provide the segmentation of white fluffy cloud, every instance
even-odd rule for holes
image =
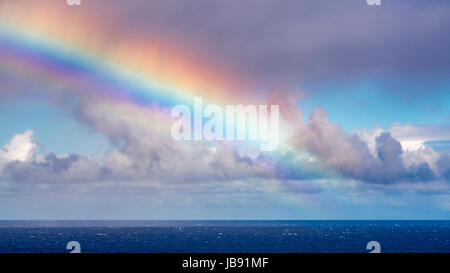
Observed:
[[[22,134],[18,134],[14,135],[10,142],[4,144],[2,149],[0,149],[0,160],[7,161],[27,161],[36,155],[38,148],[36,143],[33,138],[34,133],[31,129]]]
[[[318,157],[325,166],[336,172],[339,176],[366,182],[380,184],[390,184],[404,182],[423,182],[435,180],[448,180],[449,166],[445,163],[448,156],[444,153],[438,153],[431,147],[424,146],[419,149],[404,149],[403,142],[419,141],[423,144],[427,141],[448,139],[449,131],[447,127],[442,128],[435,126],[424,127],[420,128],[412,126],[402,126],[398,124],[394,124],[390,131],[379,129],[359,131],[355,134],[350,134],[344,131],[342,127],[329,121],[325,109],[319,108],[315,109],[310,116],[307,123],[303,122],[301,118],[301,111],[296,108],[296,104],[288,101],[290,97],[286,96],[278,102],[286,110],[281,114],[300,117],[294,120],[286,118],[296,130],[291,139],[291,144],[299,150],[305,150]]]
[[[396,139],[400,142],[404,151],[416,151],[425,148],[425,142],[436,141],[450,141],[450,126],[428,125],[419,125],[395,123],[387,130],[380,128],[376,128],[368,130],[357,130],[356,132],[360,138],[367,142],[372,152],[375,152],[375,138],[383,132],[388,132]]]
[[[307,123],[303,122],[300,110],[293,99],[285,96],[278,101],[285,116],[284,122],[289,124],[291,137],[290,143],[293,149],[283,149],[271,154],[258,154],[246,155],[244,151],[239,151],[232,145],[225,143],[217,143],[213,146],[202,142],[176,142],[171,137],[168,110],[154,105],[139,105],[111,102],[104,98],[80,97],[79,104],[67,106],[57,98],[57,102],[80,122],[106,136],[111,144],[111,150],[102,156],[96,157],[72,155],[39,154],[37,141],[33,139],[33,132],[29,131],[15,136],[0,150],[1,176],[6,180],[26,182],[38,182],[43,184],[82,183],[136,183],[140,185],[159,186],[183,185],[237,181],[247,181],[253,179],[287,181],[314,181],[318,179],[337,177],[378,184],[385,184],[417,182],[436,180],[448,180],[450,167],[443,155],[428,147],[417,150],[405,150],[401,142],[393,134],[405,140],[412,128],[402,128],[396,123],[391,131],[377,129],[356,134],[348,134],[338,125],[328,121],[327,112],[320,108],[313,111]],[[307,189],[304,184],[294,184],[299,186],[286,188],[320,192],[319,188],[311,187]],[[431,139],[423,136],[424,141]]]

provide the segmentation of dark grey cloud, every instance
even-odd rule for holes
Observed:
[[[437,163],[439,170],[442,176],[443,177],[448,181],[450,181],[450,153],[445,153],[441,155]]]
[[[342,0],[336,1],[298,0],[243,0],[219,1],[199,0],[189,1],[177,0],[151,1],[131,0],[125,5],[119,0],[108,1],[109,7],[100,1],[91,4],[92,9],[108,13],[114,18],[112,24],[123,33],[124,37],[135,34],[150,40],[156,35],[183,42],[185,49],[199,53],[243,75],[254,78],[259,84],[278,84],[327,79],[331,80],[348,79],[356,76],[380,74],[386,76],[399,75],[450,75],[450,38],[448,34],[450,27],[450,2],[443,0],[385,0],[382,7],[372,7],[367,5],[365,0]]]
[[[73,154],[71,154],[66,157],[60,158],[55,155],[56,154],[50,153],[44,157],[45,162],[41,163],[37,163],[37,165],[41,165],[40,166],[52,168],[55,172],[58,172],[66,170],[70,168],[73,163],[79,160],[80,160],[80,156]]]
[[[36,160],[21,161],[17,160],[8,163],[3,166],[1,176],[17,182],[36,183],[50,183],[54,184],[75,182],[76,183],[80,183],[102,181],[106,178],[104,169],[94,161],[88,158],[76,155],[62,156],[58,157],[53,154],[47,154],[42,159]]]
[[[383,179],[394,181],[400,178],[405,172],[405,168],[402,160],[400,156],[403,152],[401,144],[388,133],[383,133],[376,138],[376,146],[377,154],[379,159],[382,163],[384,171],[386,177]]]

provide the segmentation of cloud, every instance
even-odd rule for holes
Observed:
[[[91,157],[72,154],[66,155],[56,155],[52,153],[39,154],[36,140],[32,138],[32,131],[28,131],[23,134],[14,136],[2,151],[0,176],[20,182],[49,183],[75,183],[125,181],[144,181],[171,184],[196,184],[214,181],[230,181],[238,179],[253,179],[270,176],[273,167],[261,160],[240,154],[233,146],[226,143],[219,143],[211,147],[203,143],[187,143],[177,142],[154,131],[151,121],[155,116],[141,115],[151,125],[142,127],[135,123],[130,122],[119,115],[108,117],[116,121],[111,125],[105,120],[96,120],[107,136],[114,140],[112,150],[103,156]],[[128,128],[120,132],[119,128]]]
[[[21,182],[41,184],[55,184],[53,185],[68,183],[84,183],[100,181],[102,177],[101,168],[93,161],[87,158],[81,158],[75,155],[65,156],[56,156],[52,154],[49,154],[38,160],[34,161],[32,160],[23,162],[19,161],[12,161],[5,165],[2,172],[2,175],[17,182]]]
[[[438,170],[441,176],[445,178],[448,181],[450,181],[450,154],[444,154],[438,159],[437,164]]]
[[[386,173],[385,179],[389,181],[396,181],[406,172],[401,156],[403,152],[401,144],[396,140],[388,133],[385,132],[376,138],[376,143],[377,153],[379,160],[383,163],[382,166]]]
[[[450,140],[450,126],[446,125],[418,125],[406,124],[394,123],[389,130],[393,136],[401,142],[404,147],[408,150],[417,150],[424,147],[427,142],[442,141],[446,141]]]
[[[364,1],[344,0],[337,1],[295,0],[287,0],[281,5],[275,0],[229,1],[217,1],[197,0],[185,5],[182,0],[176,1],[136,1],[140,4],[123,6],[115,0],[107,7],[101,3],[92,3],[91,8],[97,12],[103,10],[116,20],[116,29],[123,33],[132,33],[138,31],[150,37],[162,34],[176,41],[182,40],[186,50],[194,51],[231,68],[239,74],[245,74],[260,83],[263,78],[265,84],[293,83],[321,79],[347,79],[360,75],[382,74],[387,76],[398,75],[425,75],[448,74],[450,70],[450,55],[447,50],[450,44],[446,31],[450,26],[450,2],[443,0],[422,1],[418,0],[407,1],[397,0],[386,1],[381,8],[369,7]]]
[[[26,161],[31,159],[37,152],[37,144],[33,138],[34,133],[31,129],[22,134],[18,134],[14,135],[10,142],[5,144],[1,150],[0,148],[0,161]]]
[[[39,143],[34,137],[34,131],[28,130],[21,134],[14,135],[10,141],[4,145],[0,152],[0,177],[11,179],[15,181],[21,181],[39,183],[84,182],[94,181],[100,179],[102,170],[96,162],[89,158],[76,155],[56,155],[52,153],[44,154],[39,154]]]
[[[305,150],[318,157],[324,165],[336,171],[338,175],[356,180],[379,184],[389,184],[403,182],[431,181],[437,179],[447,179],[445,175],[449,167],[444,163],[447,155],[436,153],[430,146],[417,152],[409,152],[405,153],[400,142],[393,137],[390,132],[379,132],[374,141],[374,152],[370,151],[368,142],[362,140],[358,135],[346,133],[339,125],[329,122],[326,111],[320,107],[311,112],[307,125],[300,121],[292,124],[296,130],[291,139],[291,143],[300,150]],[[436,162],[441,162],[438,168]]]
[[[435,143],[445,143],[450,137],[450,127],[446,125],[418,125],[394,123],[389,129],[377,128],[360,130],[356,130],[356,134],[365,142],[367,143],[372,154],[372,155],[377,156],[376,145],[376,138],[383,133],[388,132],[392,135],[392,137],[400,142],[403,151],[401,155],[402,160],[406,168],[413,167],[426,163],[433,172],[439,177],[441,177],[442,168],[437,167],[437,163],[440,159],[442,162],[449,152],[445,147],[439,147],[435,150]]]
[[[433,1],[433,5],[411,0],[407,5],[387,4],[378,10],[369,7],[362,1],[358,5],[353,1],[287,1],[280,5],[275,1],[264,0],[244,3],[239,1],[194,1],[188,5],[175,4],[164,1],[151,2],[139,1],[139,5],[121,5],[93,3],[82,8],[107,14],[115,19],[110,28],[120,34],[137,32],[146,37],[161,33],[183,43],[185,49],[200,52],[218,64],[231,67],[235,73],[250,76],[257,85],[290,86],[269,97],[269,101],[281,100],[281,110],[285,121],[291,125],[292,135],[291,141],[296,151],[284,151],[272,156],[264,155],[250,156],[229,145],[220,143],[215,146],[198,143],[175,142],[171,139],[167,110],[154,105],[142,106],[115,102],[100,94],[96,96],[68,88],[49,86],[42,91],[80,122],[107,137],[111,144],[111,151],[99,158],[75,155],[38,154],[36,142],[31,131],[15,136],[0,152],[0,162],[3,167],[2,174],[18,181],[67,182],[118,181],[162,181],[167,184],[198,183],[221,181],[247,180],[254,178],[292,181],[318,179],[335,175],[375,184],[387,184],[448,179],[449,167],[447,157],[430,149],[409,149],[436,134],[434,129],[422,131],[412,126],[394,125],[389,132],[380,129],[367,140],[357,134],[348,134],[339,125],[329,122],[325,109],[315,109],[306,124],[302,120],[302,113],[291,95],[305,96],[298,90],[289,87],[302,80],[350,78],[361,73],[433,73],[437,70],[445,74],[450,70],[447,49],[450,42],[445,31],[450,24],[448,13],[450,6],[447,1]],[[22,88],[26,84],[18,79],[4,80],[9,86]],[[398,33],[402,33],[402,39],[398,39]]]
[[[155,46],[153,51],[160,52],[159,48],[182,45],[182,51],[212,63],[213,68],[219,67],[233,75],[243,75],[257,87],[278,86],[282,84],[294,85],[305,82],[350,80],[377,75],[390,77],[407,76],[409,81],[437,76],[447,77],[450,71],[450,55],[447,50],[450,46],[450,40],[446,31],[450,26],[450,3],[445,0],[416,1],[389,0],[380,8],[369,7],[364,1],[344,0],[337,1],[295,0],[278,1],[274,0],[222,1],[195,0],[186,5],[184,0],[162,1],[131,0],[133,4],[125,5],[119,0],[110,0],[107,5],[98,0],[79,8],[81,12],[71,16],[64,4],[55,5],[52,1],[46,0],[34,5],[45,7],[45,11],[59,19],[63,11],[72,20],[80,20],[79,15],[86,15],[85,20],[90,22],[91,18],[105,18],[89,31],[101,29],[104,35],[102,47],[103,51],[121,51],[121,45],[136,41],[145,41]],[[13,11],[28,11],[31,3],[20,5],[13,1],[3,1],[13,7]],[[190,77],[203,78],[191,70]],[[138,54],[154,54],[147,51]],[[155,54],[154,58],[159,58],[159,54]]]

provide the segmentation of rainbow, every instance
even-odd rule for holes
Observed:
[[[219,72],[212,71],[213,64],[205,65],[199,64],[185,56],[186,54],[171,46],[165,40],[159,43],[165,46],[154,49],[154,44],[144,41],[119,42],[116,48],[105,46],[106,41],[111,40],[111,26],[97,24],[94,28],[87,12],[81,15],[65,8],[64,4],[47,1],[41,1],[37,4],[27,2],[26,4],[6,1],[0,5],[0,68],[4,71],[67,88],[93,95],[131,102],[138,105],[157,104],[163,106],[169,106],[181,103],[190,104],[194,96],[202,96],[207,101],[220,104],[230,100],[230,96],[243,98],[241,90],[232,90],[235,79],[224,79]],[[83,33],[82,29],[91,29]]]
[[[77,93],[73,97],[84,96],[125,105],[131,103],[140,106],[154,105],[164,108],[180,104],[192,105],[194,97],[201,96],[205,104],[213,103],[218,105],[254,103],[261,98],[254,98],[239,86],[246,88],[245,79],[226,73],[210,60],[206,63],[191,56],[183,46],[177,48],[177,43],[165,37],[154,36],[150,41],[140,37],[133,39],[117,39],[123,35],[112,25],[105,14],[96,13],[96,21],[92,19],[92,9],[76,10],[69,8],[63,2],[45,1],[27,2],[5,1],[0,3],[0,69],[5,73],[39,82],[41,86],[55,86],[60,88],[49,88],[50,92],[68,92]]]
[[[112,96],[116,98],[129,100],[135,103],[151,103],[156,101],[163,106],[167,106],[179,103],[190,103],[194,94],[180,88],[173,87],[168,84],[106,61],[98,56],[80,50],[70,45],[62,43],[47,37],[33,35],[15,27],[1,25],[0,30],[0,57],[2,61],[1,66],[26,76],[38,77],[41,81],[49,81],[81,90],[87,90],[104,95]]]

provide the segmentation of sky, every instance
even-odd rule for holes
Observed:
[[[450,35],[450,3],[445,0],[383,0],[381,6],[370,6],[363,0],[318,1],[312,0],[233,0],[229,1],[185,0],[82,0],[81,6],[69,6],[62,0],[5,0],[0,2],[0,219],[109,219],[314,219],[450,219]],[[192,103],[194,96],[218,105],[277,104],[280,108],[280,146],[274,151],[260,151],[254,143],[234,141],[175,141],[171,136],[171,110],[174,105]]]

